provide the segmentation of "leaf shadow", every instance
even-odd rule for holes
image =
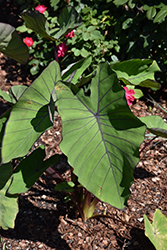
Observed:
[[[19,212],[17,216],[15,221],[15,225],[14,229],[10,229],[6,230],[0,229],[0,235],[3,237],[16,240],[29,240],[32,244],[36,242],[42,242],[49,247],[56,249],[64,249],[69,250],[71,249],[66,242],[61,236],[60,230],[57,229],[60,223],[59,216],[66,216],[66,207],[63,202],[64,198],[63,194],[59,192],[54,191],[54,187],[53,183],[49,183],[48,176],[43,176],[43,180],[48,184],[42,186],[40,181],[36,182],[40,185],[38,190],[35,185],[28,191],[30,192],[23,194],[25,195],[20,195],[19,200]]]
[[[45,131],[51,127],[53,126],[53,124],[51,120],[49,109],[49,105],[47,104],[43,106],[41,106],[43,107],[39,109],[36,115],[36,117],[31,120],[31,123],[34,128],[35,131],[37,132],[41,132],[41,133]]]

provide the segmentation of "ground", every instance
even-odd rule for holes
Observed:
[[[167,217],[167,197],[166,193],[167,185],[167,173],[166,169],[167,163],[167,144],[166,140],[156,139],[142,151],[140,161],[136,167],[134,174],[134,181],[130,189],[131,195],[128,201],[128,206],[123,210],[119,210],[99,201],[95,213],[101,214],[105,213],[112,218],[105,218],[91,219],[83,223],[80,216],[76,217],[73,209],[68,204],[64,203],[64,194],[54,190],[56,183],[45,172],[28,192],[19,196],[19,212],[16,219],[14,229],[4,230],[0,229],[0,234],[5,244],[5,249],[18,250],[35,250],[39,249],[44,250],[66,250],[70,249],[75,250],[117,249],[140,250],[153,250],[155,248],[144,234],[144,224],[143,215],[146,214],[151,221],[155,211],[158,207]],[[21,84],[30,85],[33,79],[28,73],[25,67],[19,65],[13,60],[6,57],[0,54],[0,88],[5,91],[15,84]],[[48,156],[56,153],[60,154],[60,162],[55,166],[62,171],[64,178],[69,177],[69,168],[66,157],[62,154],[59,148],[59,143],[61,140],[61,118],[57,117],[52,129],[44,133],[35,145],[42,144],[46,145],[46,151]],[[167,114],[157,106],[145,98],[135,101],[131,108],[132,112],[137,116],[143,116],[151,114],[159,115],[166,120]],[[149,94],[166,110],[166,87],[155,93],[147,91],[145,97]],[[14,11],[10,18],[17,23],[17,16],[15,12],[16,5],[7,0],[7,5],[1,8],[1,12],[6,13]],[[0,113],[2,114],[9,106],[0,98]],[[4,14],[4,21],[10,23],[9,17],[7,18]],[[141,146],[141,150],[148,141],[148,138]]]

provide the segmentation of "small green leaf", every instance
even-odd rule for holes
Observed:
[[[167,15],[167,5],[163,6],[165,7],[161,7],[163,8],[158,12],[153,21],[153,23],[162,23],[165,19]]]
[[[89,56],[90,52],[89,52],[84,48],[82,48],[80,52],[81,52],[81,56],[85,58]]]
[[[153,244],[157,250],[166,250],[167,244],[167,219],[165,215],[158,209],[157,208],[153,216],[153,220],[152,225],[149,221],[146,215],[144,215],[145,227],[145,234],[150,240]]]
[[[129,1],[127,0],[114,0],[114,3],[116,6],[123,5],[127,2]]]
[[[133,19],[131,18],[129,18],[125,20],[122,24],[122,29],[124,29],[125,31],[125,29],[129,28],[130,24],[134,23],[133,22]]]
[[[10,103],[11,103],[11,99],[9,95],[5,92],[0,89],[0,97],[6,101]]]
[[[155,81],[154,73],[160,71],[160,69],[156,61],[154,61],[147,59],[141,60],[143,59],[131,59],[133,60],[129,60],[121,62],[116,63],[111,65],[112,69],[116,72],[118,78],[124,82],[127,86],[127,84],[138,85],[146,87],[153,87],[157,89],[161,88],[160,87],[160,84]]]
[[[159,116],[148,116],[144,117],[140,117],[140,120],[144,123],[146,124],[148,131],[158,136],[160,136],[166,138],[167,138],[167,123],[165,123],[165,121]]]
[[[55,188],[56,192],[57,191],[63,192],[61,191],[68,192],[73,192],[74,190],[74,188],[73,188],[75,184],[72,182],[61,182],[61,183],[56,185]]]
[[[17,102],[24,92],[28,87],[23,85],[16,85],[12,86],[9,90],[9,94],[11,99],[12,104],[15,104]]]
[[[149,9],[147,11],[146,15],[149,20],[151,20],[156,14],[156,10],[155,6],[153,6],[149,7]]]
[[[17,27],[16,30],[22,33],[25,32],[27,32],[27,27],[24,25]]]

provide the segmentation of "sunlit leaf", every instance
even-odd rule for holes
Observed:
[[[0,191],[0,227],[5,230],[9,228],[14,228],[14,225],[15,219],[19,209],[18,210],[17,196],[8,196],[6,193],[7,190],[11,182],[11,179],[9,179],[9,180],[6,184]]]
[[[141,60],[143,59],[131,59],[133,60],[129,60],[121,62],[116,63],[112,65],[112,69],[116,72],[118,78],[121,80],[126,84],[139,85],[144,87],[160,89],[160,85],[159,83],[155,81],[155,75],[154,77],[155,72],[161,71],[156,62],[148,59]]]
[[[159,12],[158,12],[153,21],[155,23],[162,23],[165,19],[167,15],[167,6],[165,6],[167,5],[163,6]]]
[[[154,245],[157,250],[166,250],[167,244],[167,219],[165,215],[158,209],[157,208],[153,216],[153,220],[152,225],[149,221],[146,215],[144,215],[145,225],[145,234],[150,240]]]
[[[54,108],[54,99],[52,93],[53,88],[57,81],[61,79],[59,66],[57,62],[53,60],[49,65],[41,74],[30,86],[23,94],[18,101],[13,107],[8,121],[6,127],[2,145],[2,162],[5,163],[9,162],[13,158],[21,157],[27,154],[33,144],[42,133],[53,125]]]
[[[107,63],[99,65],[95,76],[92,81],[90,90],[91,96],[85,96],[82,89],[79,90],[75,85],[71,85],[72,91],[64,85],[59,84],[55,87],[58,100],[56,104],[62,119],[63,129],[63,139],[60,145],[61,150],[68,158],[69,164],[74,168],[74,172],[78,177],[79,182],[89,191],[93,193],[98,198],[118,208],[124,208],[130,193],[129,188],[133,181],[133,171],[139,159],[139,147],[144,138],[145,126],[131,112],[127,104],[124,90],[120,85],[115,74]]]
[[[159,116],[147,116],[145,117],[140,117],[140,120],[144,123],[146,124],[147,128],[148,131],[156,135],[167,138],[167,123]]]

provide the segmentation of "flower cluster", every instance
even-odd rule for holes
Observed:
[[[66,45],[64,41],[63,43],[60,43],[57,47],[56,45],[57,53],[58,57],[64,57],[65,53],[68,49],[67,45]]]
[[[36,10],[43,14],[47,8],[48,7],[46,7],[43,5],[37,5],[39,6],[35,7],[35,11]]]
[[[23,40],[25,44],[29,47],[31,47],[32,46],[34,42],[32,38],[31,37],[27,37]]]
[[[133,96],[135,93],[136,92],[132,89],[129,90],[127,87],[123,87],[125,91],[125,95],[127,102],[128,105],[131,105],[135,99],[135,97]]]

